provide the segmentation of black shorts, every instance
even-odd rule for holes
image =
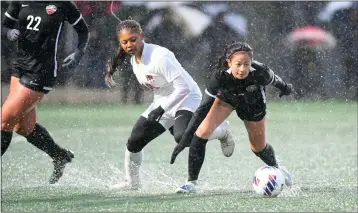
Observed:
[[[255,105],[246,104],[243,106],[239,106],[235,108],[238,117],[242,120],[247,121],[260,121],[265,117],[266,113],[266,104],[264,103]]]
[[[36,69],[32,70],[26,70],[20,67],[14,67],[14,68],[11,75],[20,79],[20,83],[26,87],[34,91],[42,92],[46,94],[51,91],[56,81],[57,69],[54,64],[55,63],[52,63],[48,64],[43,64]]]
[[[217,96],[219,99],[231,105],[235,108],[237,115],[241,120],[246,121],[259,121],[263,119],[265,117],[266,113],[266,96],[265,91],[261,92],[262,91],[255,93],[247,93],[234,97],[220,93]]]

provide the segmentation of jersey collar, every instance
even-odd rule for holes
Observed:
[[[142,54],[140,61],[140,63],[145,63],[147,56],[148,52],[148,48],[149,48],[147,43],[144,42]]]

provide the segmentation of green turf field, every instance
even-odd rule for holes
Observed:
[[[124,179],[123,162],[125,145],[133,124],[146,106],[123,106],[117,105],[103,106],[87,105],[67,106],[39,106],[38,121],[47,127],[59,144],[74,151],[75,155],[74,162],[66,167],[65,174],[58,184],[54,185],[47,184],[52,170],[52,165],[49,157],[26,142],[22,137],[15,135],[8,151],[2,158],[2,211],[77,211],[146,211],[312,211],[357,211],[357,103],[331,102],[269,102],[268,107],[268,140],[274,147],[278,156],[294,176],[295,185],[292,191],[285,190],[278,198],[260,198],[254,194],[251,184],[253,174],[263,163],[250,151],[248,139],[243,123],[232,114],[230,120],[237,139],[236,149],[233,157],[227,158],[221,154],[219,141],[209,142],[207,148],[207,157],[201,172],[199,194],[179,195],[173,193],[176,187],[184,183],[186,179],[188,149],[179,155],[174,165],[168,164],[175,143],[170,133],[165,133],[145,148],[143,167],[141,174],[144,188],[136,192],[111,191],[108,187]]]

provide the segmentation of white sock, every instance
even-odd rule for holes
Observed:
[[[224,137],[225,137],[225,136],[227,132],[229,127],[229,122],[227,121],[225,121],[221,123],[209,137],[208,140],[220,139]]]
[[[187,181],[188,184],[198,185],[196,184],[198,183],[197,180],[192,180],[194,181]]]
[[[137,153],[133,153],[129,151],[126,148],[125,155],[125,168],[126,180],[127,180],[129,184],[134,185],[140,184],[139,170],[143,160],[143,151],[141,151]]]

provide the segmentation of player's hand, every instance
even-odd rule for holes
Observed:
[[[19,40],[18,39],[20,35],[20,31],[16,29],[11,29],[7,31],[7,37],[10,41],[14,42],[13,41]]]
[[[84,52],[78,49],[76,51],[65,58],[63,62],[62,67],[67,68],[75,68],[77,66],[84,55]]]
[[[174,163],[176,158],[178,154],[184,150],[186,146],[184,143],[177,143],[179,144],[175,147],[171,157],[170,164],[173,164]]]
[[[291,84],[286,84],[286,87],[282,90],[280,92],[279,96],[280,98],[285,95],[290,95],[292,93],[293,89],[293,85]]]
[[[110,88],[116,87],[117,85],[117,84],[113,79],[113,77],[112,77],[114,73],[112,69],[112,64],[111,59],[109,59],[106,64],[106,70],[105,81],[106,85]]]
[[[261,70],[266,71],[264,70],[269,70],[269,67],[267,65],[254,60],[251,65],[251,67],[252,67],[257,70]]]
[[[148,114],[148,121],[151,122],[155,122],[155,121],[159,122],[160,118],[161,118],[165,111],[161,106],[159,106]]]

